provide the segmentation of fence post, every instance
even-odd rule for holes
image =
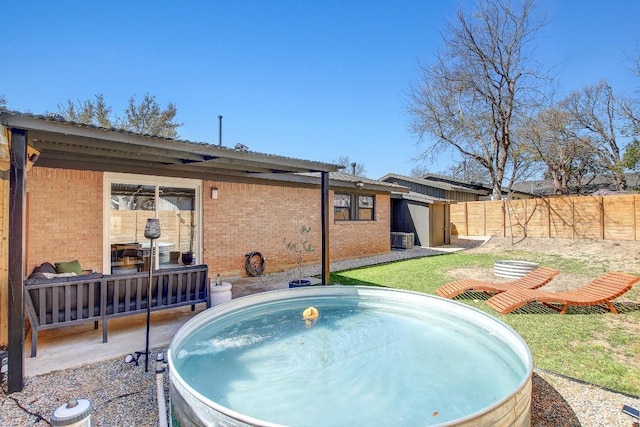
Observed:
[[[465,229],[466,235],[469,236],[469,228],[468,223],[469,225],[468,218],[468,202],[465,202],[464,205],[464,213]]]
[[[485,235],[487,234],[486,223],[486,203],[484,203],[482,204],[483,208],[483,235]]]
[[[571,223],[572,235],[572,239],[576,239],[575,220],[575,196],[571,198]]]
[[[604,207],[603,196],[599,196],[599,203],[600,223],[600,237],[603,241],[605,238],[605,222]]]
[[[502,228],[503,236],[501,237],[507,237],[506,228],[507,230],[507,222],[509,218],[507,215],[509,215],[509,212],[508,207],[505,200],[502,200]]]
[[[632,204],[633,208],[634,215],[633,216],[633,240],[636,241],[637,239],[637,225],[636,216],[637,218],[636,209],[637,207],[636,200],[638,196],[634,196]]]

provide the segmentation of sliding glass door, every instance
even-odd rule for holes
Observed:
[[[198,212],[200,187],[200,181],[118,174],[105,174],[105,192],[108,202],[105,230],[107,237],[109,258],[106,263],[111,274],[124,274],[148,271],[151,261],[155,268],[161,268],[193,264],[200,258],[199,229]],[[161,229],[161,237],[156,240],[153,260],[150,260],[150,241],[144,237],[144,229],[148,218],[159,218]]]

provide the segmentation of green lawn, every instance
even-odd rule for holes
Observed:
[[[621,298],[635,302],[617,316],[596,308],[570,308],[567,314],[563,315],[537,304],[507,315],[499,315],[484,303],[485,296],[480,293],[470,292],[461,296],[457,300],[490,313],[511,326],[523,337],[530,347],[536,367],[633,395],[640,394],[640,317],[638,299],[640,285],[635,287]],[[433,294],[439,286],[454,279],[446,273],[452,269],[472,266],[492,268],[496,259],[525,259],[558,269],[567,273],[584,273],[595,277],[606,271],[606,265],[586,264],[560,257],[516,251],[509,251],[498,254],[468,254],[463,252],[402,261],[331,274],[331,284],[382,286]]]

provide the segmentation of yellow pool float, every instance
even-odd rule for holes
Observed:
[[[319,312],[317,308],[316,308],[312,306],[310,307],[309,307],[303,311],[302,316],[305,322],[306,326],[310,326],[316,322],[319,316]]]

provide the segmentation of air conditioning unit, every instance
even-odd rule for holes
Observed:
[[[409,249],[414,247],[414,233],[395,232],[391,232],[391,247],[394,248]]]

